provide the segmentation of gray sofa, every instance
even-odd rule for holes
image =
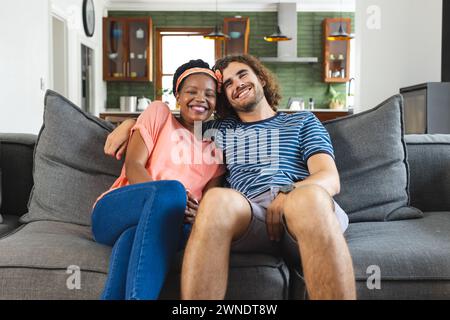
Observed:
[[[423,210],[423,216],[418,219],[371,221],[350,218],[352,222],[345,234],[352,256],[356,275],[357,293],[359,299],[450,299],[450,135],[415,135],[405,137],[408,152],[410,205]],[[44,219],[22,223],[18,219],[28,211],[30,193],[33,186],[33,158],[37,136],[25,134],[0,134],[1,212],[4,221],[0,225],[0,299],[98,299],[106,279],[111,248],[94,242],[88,225]],[[252,253],[231,255],[229,280],[227,294],[227,299],[303,299],[307,298],[301,270],[297,264],[288,263],[280,257]],[[179,299],[179,273],[182,254],[180,252],[161,294],[161,299]],[[79,277],[75,278],[74,266],[79,269]],[[377,266],[381,282],[377,282]],[[341,146],[335,145],[336,151]],[[344,175],[343,180],[349,179]]]

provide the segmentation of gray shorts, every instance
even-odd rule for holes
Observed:
[[[242,237],[232,242],[231,250],[234,252],[243,252],[266,253],[282,256],[290,262],[294,264],[299,264],[300,260],[298,245],[294,237],[287,231],[287,226],[283,218],[283,233],[279,242],[271,241],[268,235],[265,221],[267,208],[279,193],[279,187],[272,187],[268,191],[252,199],[247,199],[251,207],[252,213],[251,221],[249,227]],[[349,222],[348,216],[340,206],[333,200],[335,207],[335,212],[343,233],[347,229]]]

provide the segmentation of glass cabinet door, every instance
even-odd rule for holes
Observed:
[[[124,20],[120,19],[108,19],[104,25],[104,45],[106,46],[104,49],[104,76],[105,80],[110,79],[122,79],[126,77],[126,73],[127,53],[125,41],[126,41],[126,24]]]
[[[234,55],[247,54],[248,52],[249,23],[249,18],[224,18],[224,33],[230,37],[225,42],[225,55]]]
[[[349,81],[350,77],[350,40],[336,40],[332,41],[327,38],[332,34],[338,32],[342,22],[343,29],[349,34],[351,33],[351,20],[347,18],[331,18],[324,20],[324,36],[325,40],[324,53],[324,82],[330,83],[334,82],[337,83],[341,82],[341,83]]]
[[[128,19],[128,44],[129,50],[127,66],[127,75],[132,79],[149,79],[149,64],[150,62],[148,49],[149,47],[149,21],[145,19]]]

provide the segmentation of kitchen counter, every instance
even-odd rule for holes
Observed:
[[[310,111],[314,113],[318,119],[322,122],[346,116],[353,114],[353,109],[316,109],[312,110],[306,109],[302,111]],[[129,118],[137,118],[142,111],[132,112],[125,112],[118,109],[108,109],[104,112],[100,113],[99,117],[114,123],[120,123]],[[278,109],[278,112],[292,113],[299,112],[295,110],[284,109]],[[172,113],[177,115],[181,112],[178,110],[171,110]]]

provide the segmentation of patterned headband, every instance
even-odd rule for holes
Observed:
[[[222,85],[220,76],[220,80],[217,73],[207,68],[201,68],[195,67],[197,68],[192,68],[187,70],[183,72],[177,80],[175,90],[175,95],[178,91],[178,88],[181,82],[187,77],[195,73],[204,73],[210,76],[215,80],[218,82],[218,88],[217,90],[220,94],[220,90]]]

